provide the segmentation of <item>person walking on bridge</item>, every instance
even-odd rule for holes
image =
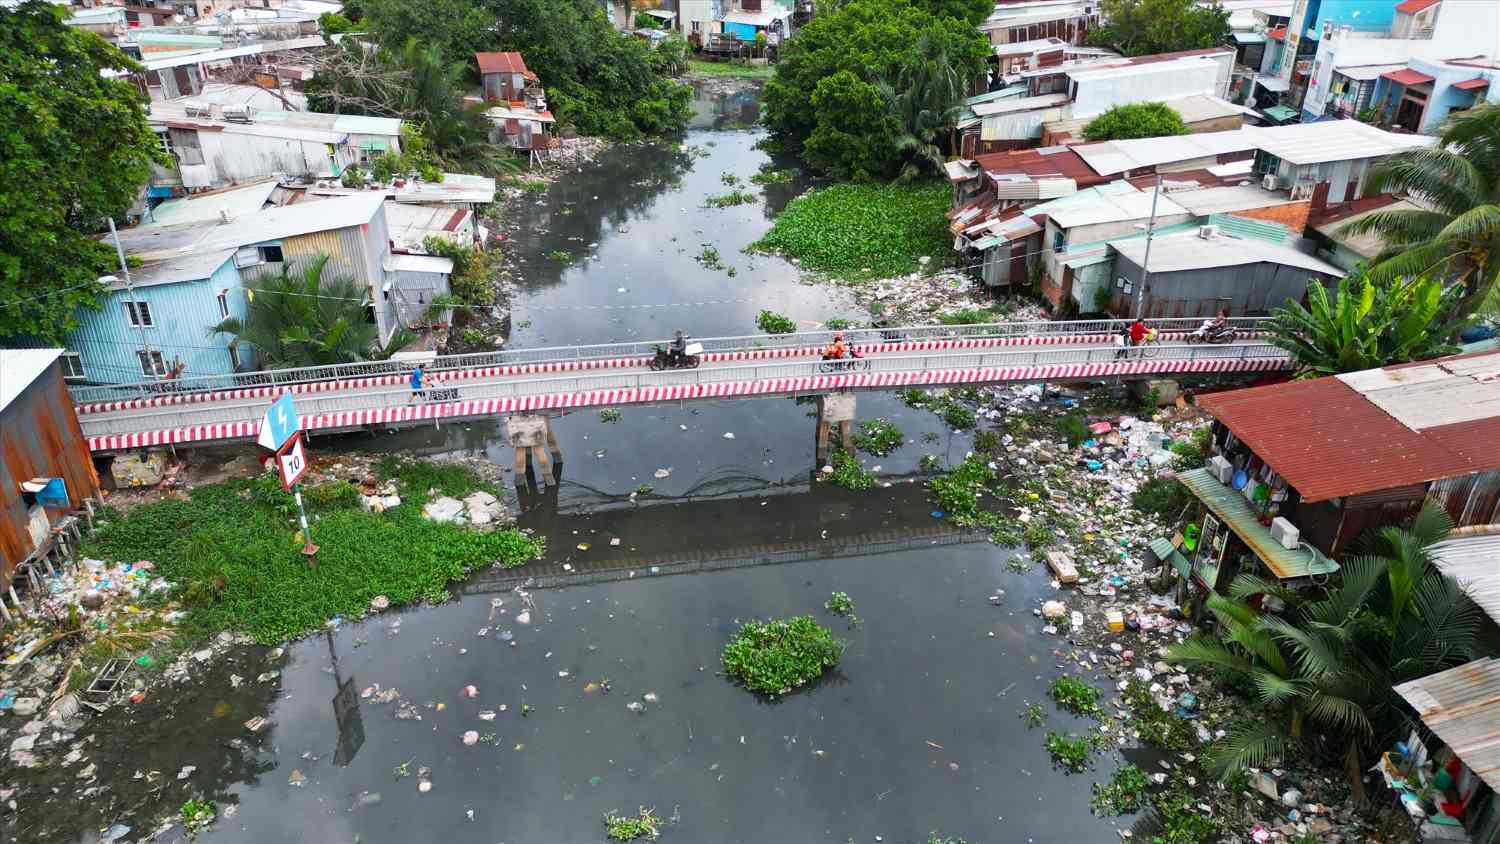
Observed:
[[[425,385],[426,387],[426,376],[420,364],[418,364],[411,374],[410,380],[411,394],[408,400],[409,407],[414,400],[420,398],[425,402],[426,398]]]

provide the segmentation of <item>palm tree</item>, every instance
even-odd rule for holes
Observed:
[[[1272,312],[1268,342],[1291,353],[1301,377],[1318,377],[1450,354],[1458,350],[1446,341],[1463,323],[1451,320],[1463,292],[1457,285],[1444,291],[1440,282],[1424,277],[1383,283],[1364,272],[1341,278],[1335,299],[1330,303],[1326,289],[1317,281],[1309,282],[1306,293],[1307,307],[1291,300]]]
[[[365,360],[377,354],[378,328],[367,320],[361,287],[351,279],[340,277],[325,282],[320,279],[329,257],[319,256],[304,263],[297,272],[286,272],[263,279],[249,288],[250,302],[248,318],[244,321],[230,317],[211,327],[208,335],[232,334],[236,343],[246,343],[256,348],[263,358],[262,365],[273,368],[312,366]]]
[[[1374,233],[1388,245],[1371,270],[1379,278],[1388,279],[1432,273],[1461,284],[1466,294],[1458,315],[1472,313],[1500,274],[1500,105],[1483,105],[1454,117],[1444,126],[1436,147],[1411,149],[1392,156],[1370,170],[1366,193],[1394,192],[1410,195],[1426,209],[1377,211],[1340,228],[1343,235]]]
[[[941,45],[923,36],[917,44],[918,62],[901,69],[894,84],[885,80],[877,81],[876,86],[899,124],[900,131],[893,139],[893,145],[904,159],[896,181],[907,182],[919,177],[925,172],[941,172],[945,158],[940,143],[953,127],[964,92],[963,82]]]
[[[1303,726],[1309,721],[1325,728],[1333,744],[1343,742],[1346,771],[1358,798],[1363,799],[1362,775],[1367,751],[1394,735],[1404,725],[1393,686],[1463,663],[1473,652],[1479,628],[1479,610],[1459,584],[1434,566],[1432,546],[1450,533],[1451,522],[1442,507],[1429,499],[1409,524],[1382,526],[1364,539],[1361,555],[1343,561],[1339,582],[1316,601],[1302,602],[1262,578],[1242,575],[1231,584],[1231,598],[1212,596],[1207,604],[1225,627],[1224,642],[1198,636],[1167,648],[1173,660],[1215,665],[1250,677],[1261,705],[1290,717],[1286,729],[1272,720],[1235,725],[1207,758],[1221,773],[1280,757],[1304,741]],[[1294,607],[1285,618],[1259,613],[1239,600],[1257,593],[1277,594]]]

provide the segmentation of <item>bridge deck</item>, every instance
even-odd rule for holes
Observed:
[[[1284,351],[1262,343],[1209,346],[1164,344],[1130,351],[1120,360],[1115,349],[1095,339],[1058,346],[999,342],[1010,338],[957,338],[950,340],[907,341],[867,346],[863,359],[821,362],[809,349],[749,349],[719,355],[695,370],[651,372],[637,359],[621,359],[617,364],[550,371],[534,369],[535,365],[438,372],[440,393],[418,402],[396,375],[345,381],[309,382],[297,400],[303,430],[324,430],[561,409],[940,385],[963,385],[1197,373],[1273,371],[1291,366]],[[153,445],[255,438],[266,407],[287,387],[257,389],[253,395],[216,394],[178,404],[171,395],[113,408],[93,408],[79,418],[93,451],[107,451]],[[933,349],[926,354],[911,354],[912,344]]]

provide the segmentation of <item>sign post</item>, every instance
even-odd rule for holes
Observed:
[[[318,546],[312,542],[310,527],[300,491],[300,480],[308,466],[303,440],[291,394],[285,392],[266,412],[257,441],[262,446],[275,452],[275,465],[285,490],[292,492],[297,506],[304,543],[302,552],[311,568],[316,568]]]

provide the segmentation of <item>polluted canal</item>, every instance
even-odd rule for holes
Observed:
[[[74,769],[28,770],[53,792],[23,809],[7,837],[20,841],[181,840],[184,827],[150,828],[191,797],[214,801],[219,819],[196,836],[200,842],[602,841],[604,815],[654,808],[665,841],[926,841],[932,832],[978,842],[1118,841],[1118,825],[1087,812],[1090,776],[1054,771],[1038,729],[1019,716],[1028,704],[1045,704],[1050,728],[1089,729],[1048,702],[1046,685],[1062,658],[1032,609],[1057,593],[1038,572],[1008,569],[1005,551],[936,517],[917,466],[923,453],[956,463],[970,445],[932,413],[908,408],[891,393],[859,397],[859,418],[888,417],[904,430],[907,443],[881,464],[875,489],[855,494],[813,480],[813,423],[808,406],[787,399],[623,409],[617,421],[582,412],[554,423],[564,456],[558,487],[522,495],[519,524],[547,537],[548,557],[511,572],[488,572],[454,588],[449,603],[374,615],[274,649],[233,643],[189,682],[92,721],[80,734],[109,789],[78,794]],[[753,146],[764,133],[735,128],[754,119],[755,89],[698,95],[698,118],[682,143],[616,147],[541,193],[515,198],[506,212],[506,250],[515,274],[508,348],[662,338],[679,328],[699,336],[754,333],[761,308],[789,314],[805,329],[860,314],[844,291],[803,283],[787,261],[742,253],[804,182],[767,186],[755,203],[708,210],[705,198],[728,191],[726,172],[745,180],[770,159]],[[723,677],[719,653],[744,620],[810,614],[849,645],[840,663],[813,685],[771,702]],[[479,422],[321,442],[321,449],[512,461],[498,422]],[[857,624],[824,610],[831,592],[849,593]],[[701,259],[706,244],[734,274]]]

